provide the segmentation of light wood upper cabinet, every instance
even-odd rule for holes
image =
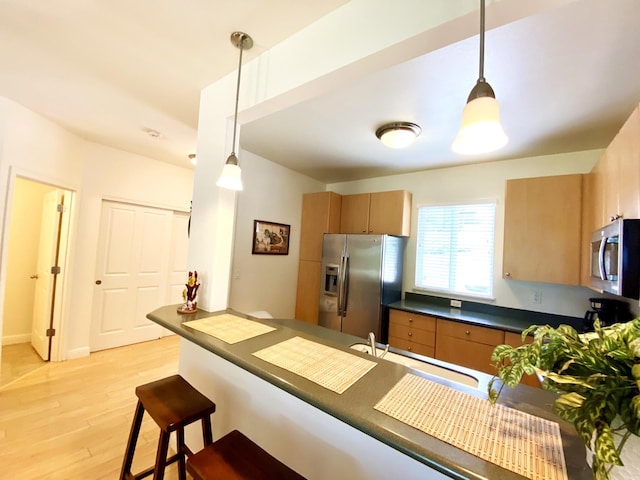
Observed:
[[[601,227],[618,218],[640,218],[640,107],[637,107],[614,138],[594,168],[594,172],[599,176],[600,181],[598,185],[602,190],[600,194],[603,200],[603,214],[600,225],[595,228]]]
[[[363,194],[348,195],[342,196],[342,205],[340,227],[340,233],[354,233],[389,234],[403,236],[410,236],[410,221],[412,196],[410,192],[399,190],[397,191],[379,192]]]
[[[300,243],[300,260],[322,261],[322,245],[324,233],[339,233],[340,224],[341,196],[333,192],[318,192],[303,195]]]
[[[508,180],[506,184],[503,265],[503,278],[528,281],[572,285],[580,285],[582,201],[582,190],[583,174],[567,175]]]
[[[592,232],[605,226],[618,217],[627,218],[640,218],[640,105],[632,113],[589,174],[585,175],[583,207],[582,248],[582,285],[589,286],[590,258],[590,241]]]
[[[371,193],[359,194],[343,195],[342,200],[342,206],[340,220],[340,233],[368,233],[369,225],[369,214]]]

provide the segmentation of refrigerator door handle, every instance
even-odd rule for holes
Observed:
[[[341,316],[342,304],[342,277],[344,257],[341,255],[338,269],[337,290],[336,315]]]
[[[343,265],[341,277],[341,284],[342,298],[340,316],[344,317],[347,313],[348,302],[349,280],[349,255],[347,252],[343,257]]]

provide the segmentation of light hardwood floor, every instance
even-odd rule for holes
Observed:
[[[136,386],[177,373],[179,350],[179,336],[170,336],[159,340],[93,353],[89,357],[63,362],[49,363],[0,389],[0,479],[36,480],[117,479],[119,473],[137,398],[134,391]],[[154,463],[159,427],[145,414],[134,461],[134,473]],[[175,464],[168,468],[165,478],[169,480],[178,479]]]
[[[0,388],[47,364],[36,352],[30,343],[19,343],[21,344],[2,345],[1,356],[0,381]]]

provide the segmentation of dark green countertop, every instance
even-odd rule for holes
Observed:
[[[464,303],[462,309],[450,307],[445,305],[418,300],[414,298],[401,300],[388,305],[389,308],[429,315],[445,319],[499,329],[516,333],[520,333],[533,324],[542,325],[548,324],[554,327],[564,324],[568,324],[579,330],[582,326],[582,319],[571,317],[561,316],[493,307],[488,308],[484,311],[478,311],[464,308]]]
[[[408,367],[353,350],[348,347],[364,339],[295,320],[287,319],[257,319],[234,311],[206,312],[200,310],[193,314],[181,315],[176,312],[177,304],[160,308],[147,315],[149,319],[176,333],[185,339],[226,360],[372,437],[424,464],[452,478],[461,479],[489,479],[514,480],[524,478],[428,435],[374,409],[374,405],[409,371]],[[288,339],[298,336],[374,360],[378,365],[343,393],[339,395],[308,380],[259,359],[252,353]],[[560,425],[569,480],[584,480],[593,478],[585,460],[585,448],[572,425],[558,419],[551,411],[550,406],[556,396],[549,392],[523,386],[502,393],[500,403],[516,409],[554,421]],[[229,344],[181,324],[186,321],[223,314],[230,313],[275,327],[277,330],[234,344]],[[480,387],[475,389],[415,370],[410,372],[486,400],[486,384],[491,376],[429,358],[433,364],[473,374],[479,381]]]

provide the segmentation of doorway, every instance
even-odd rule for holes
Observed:
[[[73,192],[31,179],[15,177],[9,215],[5,291],[3,306],[2,341],[2,360],[1,364],[3,384],[16,376],[20,376],[40,366],[57,354],[58,340],[60,333],[60,308],[62,296],[69,235],[70,213]]]

